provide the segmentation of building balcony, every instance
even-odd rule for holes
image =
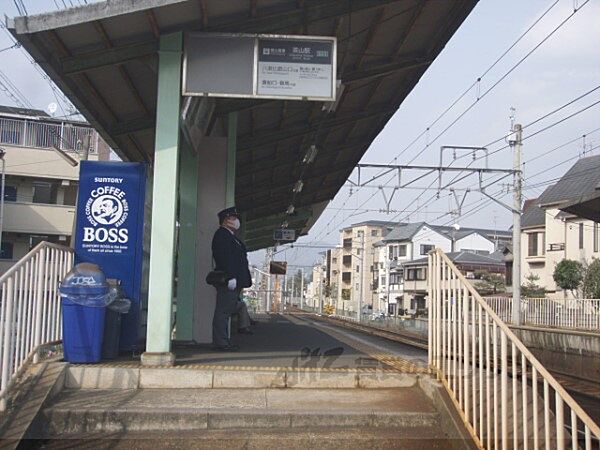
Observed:
[[[6,202],[5,205],[3,231],[8,232],[49,235],[71,235],[75,213],[75,206],[12,202]]]

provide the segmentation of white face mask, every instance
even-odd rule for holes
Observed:
[[[236,230],[238,230],[239,229],[241,224],[240,225],[240,220],[237,218],[236,218],[230,222],[232,228]]]

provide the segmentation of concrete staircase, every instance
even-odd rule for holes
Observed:
[[[440,385],[428,375],[419,374],[385,373],[378,388],[373,372],[369,373],[370,387],[359,387],[360,374],[343,371],[296,373],[297,381],[306,378],[313,381],[306,383],[297,382],[291,387],[274,386],[268,376],[247,371],[244,375],[247,387],[236,387],[234,377],[229,384],[223,382],[223,371],[215,370],[212,375],[213,383],[193,388],[196,378],[207,378],[206,370],[182,369],[151,369],[156,380],[158,370],[169,379],[169,389],[163,389],[158,382],[150,386],[142,381],[143,375],[139,373],[137,383],[132,382],[131,369],[123,369],[129,382],[119,388],[106,389],[106,373],[102,376],[102,369],[72,367],[65,378],[65,389],[45,406],[28,436],[31,442],[42,448],[150,448],[228,448],[258,449],[283,448],[394,448],[423,449],[470,448],[472,444]],[[118,369],[111,368],[111,377],[125,379]],[[348,385],[349,375],[356,380],[354,385]],[[215,387],[215,379],[221,380]]]

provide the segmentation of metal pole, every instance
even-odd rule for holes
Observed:
[[[2,242],[3,226],[4,207],[5,199],[5,160],[4,158],[5,154],[5,150],[2,148],[0,148],[0,160],[2,163],[1,188],[0,186],[0,257],[2,252],[1,247]]]
[[[522,186],[522,166],[521,162],[522,144],[522,126],[519,124],[515,124],[513,130],[515,134],[514,151],[514,168],[515,172],[513,176],[514,180],[513,223],[513,260],[512,289],[513,293],[512,318],[513,325],[521,325],[521,250],[521,220]]]
[[[304,307],[304,271],[302,267],[301,269],[301,276],[300,295],[300,309],[303,309]]]
[[[323,269],[321,265],[319,265],[319,278],[318,282],[319,290],[319,314],[323,314]]]
[[[293,274],[292,276],[291,289],[290,303],[293,307],[294,303],[295,285],[295,275],[297,274]]]
[[[364,231],[361,235],[361,252],[359,278],[359,286],[358,309],[358,322],[362,321],[363,286],[363,269],[364,263],[363,265],[364,257]]]

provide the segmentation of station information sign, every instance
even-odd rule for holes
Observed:
[[[278,229],[274,230],[273,236],[273,240],[276,241],[294,241],[296,238],[295,230],[293,229],[281,228],[283,229]]]
[[[335,37],[317,36],[251,35],[202,33],[188,33],[185,39],[184,58],[183,95],[192,96],[202,96],[281,99],[292,100],[336,101],[336,62],[337,42]]]

